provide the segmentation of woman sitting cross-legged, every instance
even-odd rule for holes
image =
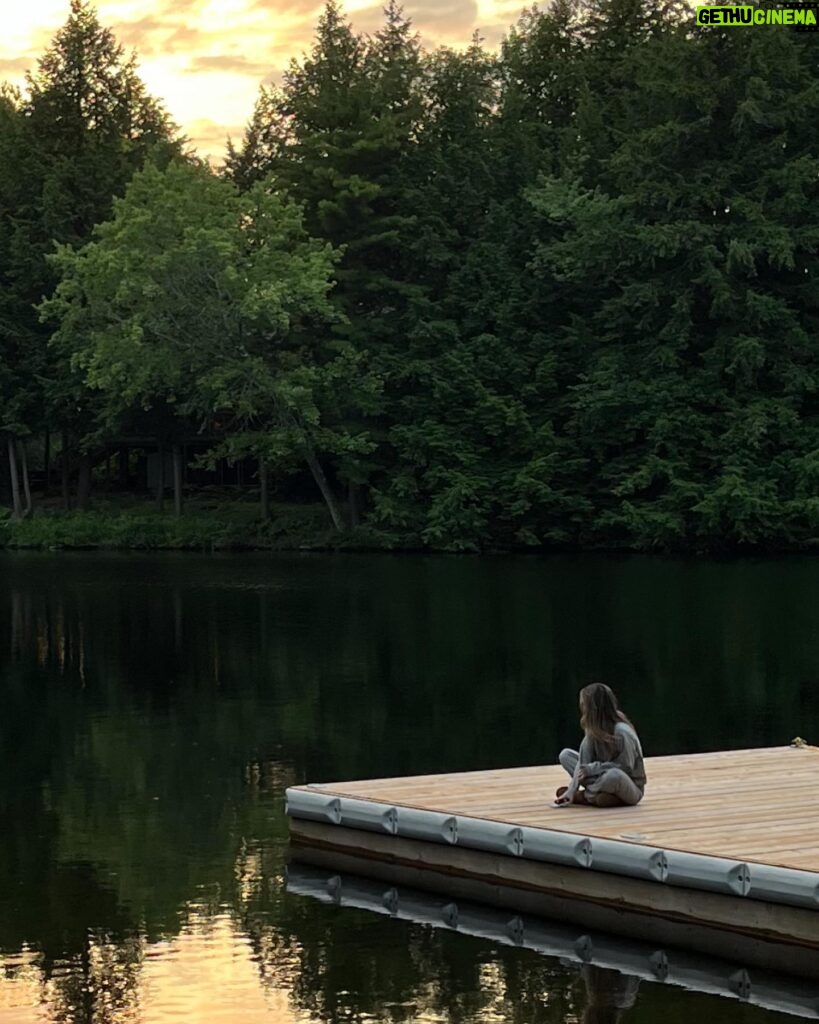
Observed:
[[[585,733],[579,751],[564,749],[559,756],[560,763],[571,777],[570,785],[557,789],[555,806],[562,807],[573,804],[585,804],[600,807],[636,805],[644,795],[646,780],[641,744],[635,728],[619,707],[616,696],[608,686],[595,682],[580,691],[581,727]]]

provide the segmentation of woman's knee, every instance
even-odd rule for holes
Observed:
[[[579,758],[578,752],[569,748],[564,748],[560,753],[558,758],[560,765],[572,773],[578,762]]]
[[[624,801],[618,796],[612,793],[604,792],[600,792],[593,795],[587,792],[586,797],[586,801],[590,804],[597,807],[604,808],[619,806],[624,806]]]
[[[601,776],[595,788],[598,794],[609,794],[617,798],[623,805],[636,805],[642,799],[643,793],[630,777],[618,767],[607,771]]]

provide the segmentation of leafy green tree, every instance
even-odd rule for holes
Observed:
[[[260,184],[244,194],[203,166],[175,164],[162,171],[150,166],[135,176],[123,199],[115,201],[113,220],[98,227],[93,241],[80,250],[62,246],[54,260],[63,278],[53,298],[43,306],[44,315],[60,321],[53,342],[84,375],[85,383],[102,394],[109,421],[136,407],[164,406],[181,416],[195,415],[208,422],[216,416],[230,419],[234,432],[216,454],[253,454],[270,465],[285,466],[299,460],[310,468],[338,530],[345,525],[319,457],[368,448],[368,438],[332,429],[322,421],[336,391],[357,391],[366,399],[369,384],[358,380],[355,354],[326,344],[333,314],[328,298],[334,255],[330,247],[306,236],[299,209]],[[179,470],[175,473],[176,511],[181,511]]]

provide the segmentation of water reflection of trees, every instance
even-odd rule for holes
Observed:
[[[297,898],[280,907],[275,925],[257,917],[248,924],[264,983],[276,987],[289,983],[296,1006],[309,1012],[312,1018],[334,1024],[341,1021],[374,1019],[404,1021],[415,1020],[541,1022],[552,1024],[565,1021],[573,1008],[579,1015],[580,993],[571,987],[569,974],[557,964],[523,950],[507,949],[418,925],[382,919],[348,909],[337,911]]]
[[[120,1024],[134,1018],[139,1002],[139,979],[144,953],[144,942],[139,936],[130,936],[114,941],[104,935],[89,935],[84,949],[70,957],[64,957],[55,963],[42,965],[42,989],[41,1004],[51,1020],[60,1024]]]
[[[77,1024],[112,1024],[123,1021],[135,1005],[145,939],[133,930],[133,924],[118,904],[112,892],[101,885],[92,866],[50,864],[36,886],[28,876],[14,894],[5,889],[0,915],[0,949],[17,951],[16,957],[4,958],[4,979],[26,979],[30,988],[36,987],[39,1001],[49,1020]]]
[[[268,728],[252,727],[265,756],[277,747],[301,776],[319,777],[475,767],[491,756],[495,764],[540,761],[576,732],[575,690],[590,678],[603,676],[619,689],[639,720],[648,745],[659,752],[781,741],[819,721],[810,686],[819,646],[817,586],[805,562],[703,564],[643,559],[471,560],[467,559],[342,559],[200,560],[191,568],[175,559],[95,562],[60,579],[15,578],[9,608],[13,657],[28,657],[86,680],[94,698],[114,707],[126,697],[142,708],[179,707],[187,696],[194,715],[217,707],[228,716],[265,706]],[[706,698],[714,711],[704,722],[697,709]]]
[[[299,1007],[326,1020],[373,1012],[403,1020],[419,1010],[463,1020],[472,1013],[553,1021],[580,1006],[563,972],[519,953],[474,948],[456,938],[392,924],[393,932],[370,931],[354,912],[334,915],[280,895],[286,831],[280,798],[289,783],[544,761],[577,731],[575,689],[592,677],[603,676],[619,689],[653,752],[751,745],[819,732],[819,714],[811,685],[819,648],[817,584],[808,562],[715,565],[639,559],[474,560],[470,559],[103,559],[4,559],[0,607],[0,673],[5,723],[0,741],[0,814],[7,825],[0,849],[0,949],[41,951],[43,977],[56,1003],[79,1007],[73,1020],[91,1022],[87,990],[113,992],[123,977],[137,977],[142,945],[178,932],[190,900],[205,900],[213,915],[229,909],[250,937],[264,984],[291,989]],[[377,941],[377,956],[360,956]]]

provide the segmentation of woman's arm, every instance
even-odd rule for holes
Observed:
[[[618,745],[618,753],[612,761],[597,761],[588,763],[585,767],[587,776],[592,777],[597,776],[612,768],[619,768],[631,777],[642,754],[638,738],[631,728],[625,727],[615,729],[615,735]]]
[[[555,803],[556,806],[566,806],[572,803],[581,785],[585,778],[585,767],[579,759],[577,766],[567,789],[561,796],[556,798]]]
[[[588,763],[594,752],[594,748],[589,738],[584,736],[579,749],[578,762],[568,788],[564,794],[555,800],[556,806],[564,806],[570,804],[586,779],[588,772]]]

